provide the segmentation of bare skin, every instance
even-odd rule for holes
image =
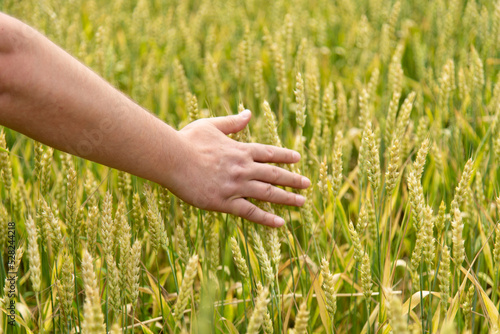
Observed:
[[[276,185],[304,189],[312,184],[307,178],[266,163],[297,163],[301,158],[297,152],[283,148],[253,143],[240,143],[226,136],[244,129],[252,116],[248,110],[238,115],[198,120],[177,131],[138,105],[67,53],[30,27],[6,14],[0,13],[0,124],[19,132],[52,147],[132,174],[158,183],[188,203],[203,209],[230,213],[256,223],[276,227],[285,224],[282,218],[258,208],[245,198],[251,198],[285,205],[302,206],[305,200],[302,196],[280,189]]]

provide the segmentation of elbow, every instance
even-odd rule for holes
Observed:
[[[2,97],[5,93],[7,74],[12,53],[14,49],[13,44],[11,39],[12,33],[12,26],[9,21],[9,17],[1,12],[0,14],[0,97]]]
[[[11,76],[12,76],[13,66],[16,67],[16,60],[28,51],[27,49],[36,33],[36,31],[27,25],[16,19],[10,16],[0,12],[0,95],[4,94]]]
[[[16,43],[21,35],[20,32],[20,22],[13,18],[5,14],[0,12],[0,110],[3,110],[6,101],[8,101],[9,97],[10,78],[12,74],[12,70],[13,60],[17,55],[19,48],[19,43]]]
[[[0,12],[0,55],[2,58],[16,50],[16,40],[20,37],[19,30],[16,23],[17,20],[5,14]]]
[[[4,56],[4,55],[22,52],[26,52],[37,36],[37,31],[26,24],[4,13],[0,12],[0,56]]]

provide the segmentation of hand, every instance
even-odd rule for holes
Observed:
[[[284,220],[253,205],[245,198],[250,198],[282,204],[300,206],[306,200],[302,197],[274,186],[278,185],[305,189],[311,184],[308,179],[267,163],[295,163],[301,159],[298,153],[287,149],[257,144],[239,143],[225,136],[240,131],[249,123],[251,112],[244,112],[239,115],[199,120],[178,131],[143,109],[46,38],[23,23],[0,13],[0,119],[0,123],[54,148],[115,168],[160,184],[185,201],[200,208],[230,213],[261,224],[280,227]],[[23,43],[18,43],[7,36],[22,36]]]
[[[300,159],[299,153],[288,149],[253,143],[243,143],[232,140],[226,135],[242,131],[251,119],[251,112],[246,110],[238,115],[203,119],[192,122],[178,132],[181,144],[177,151],[176,164],[171,172],[167,188],[178,197],[199,208],[233,214],[253,222],[274,227],[282,226],[285,222],[282,218],[260,209],[245,198],[252,198],[263,201],[294,206],[302,206],[306,200],[303,196],[286,191],[275,186],[277,185],[302,189],[306,188],[312,183],[307,178],[265,163],[297,163]]]

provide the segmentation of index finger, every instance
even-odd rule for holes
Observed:
[[[275,146],[255,143],[250,143],[249,146],[250,146],[251,154],[255,162],[270,163],[295,163],[299,161],[301,157],[299,153],[295,151],[288,149]]]

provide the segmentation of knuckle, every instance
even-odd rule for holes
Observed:
[[[248,144],[243,144],[238,146],[238,151],[243,154],[241,155],[243,156],[250,161],[254,162],[254,157],[256,154],[257,149],[254,147]]]
[[[237,142],[237,147],[239,151],[243,152],[246,156],[250,156],[254,153],[255,149],[254,144],[252,143],[243,143]]]
[[[231,118],[230,124],[232,129],[234,129],[238,127],[238,123],[236,119],[237,118]]]
[[[268,161],[272,161],[273,160],[275,156],[275,152],[274,148],[268,146],[268,147],[265,148],[266,154],[266,158]]]
[[[243,145],[237,145],[235,148],[235,155],[237,155],[239,160],[240,165],[246,165],[250,162],[253,162],[253,151],[252,147],[247,146]]]
[[[293,178],[294,187],[297,188],[301,187],[302,185],[302,177],[299,175],[295,174]]]
[[[226,119],[228,123],[231,127],[233,127],[237,125],[236,117],[232,116],[231,117],[227,117],[227,119]]]
[[[244,212],[244,216],[251,219],[255,217],[257,213],[257,207],[253,205],[251,205],[247,207]]]
[[[236,187],[231,183],[226,183],[220,187],[220,192],[223,198],[228,198],[235,194],[236,192]]]
[[[276,183],[280,178],[281,174],[281,172],[279,168],[277,167],[273,167],[271,170],[271,178],[272,182]]]
[[[245,175],[245,168],[244,168],[242,163],[236,163],[238,164],[233,164],[230,168],[229,175],[230,175],[232,180],[237,181],[239,181],[243,179]]]
[[[270,199],[272,199],[274,196],[274,186],[270,184],[267,184],[265,187],[265,198]]]

